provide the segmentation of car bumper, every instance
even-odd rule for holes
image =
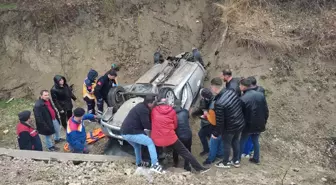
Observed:
[[[101,123],[100,121],[102,128],[102,129],[104,132],[104,134],[108,136],[122,141],[124,140],[122,136],[120,134],[120,127],[113,126],[109,124],[102,120],[101,119]]]

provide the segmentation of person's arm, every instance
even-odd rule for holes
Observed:
[[[177,116],[178,115],[174,114],[174,130],[176,130],[178,126],[178,123]]]
[[[95,119],[95,115],[91,114],[85,114],[82,119],[83,120],[91,120],[91,121]]]
[[[87,79],[84,81],[86,89],[89,93],[93,93],[94,89],[93,89],[91,81],[88,79]]]
[[[56,107],[59,112],[64,112],[63,108],[61,107],[58,101],[57,96],[57,92],[56,94],[55,90],[51,89],[50,92],[52,100]]]
[[[75,101],[77,100],[75,99],[77,99],[72,90],[70,87],[68,87],[71,94],[71,99]]]
[[[150,113],[148,108],[140,108],[138,109],[138,113],[140,116],[140,120],[145,130],[146,129],[151,130],[151,124],[150,117]]]
[[[193,109],[192,108],[191,116],[192,116],[194,117],[203,115],[203,110],[207,110],[208,109],[206,100],[202,99],[201,99],[198,107],[197,107]]]
[[[265,109],[265,118],[266,124],[269,116],[269,111],[266,98],[265,97],[264,103],[265,101],[265,107],[264,105]]]
[[[21,132],[19,135],[20,141],[20,149],[23,150],[32,150],[32,142],[30,134],[28,131],[23,131],[25,132]]]

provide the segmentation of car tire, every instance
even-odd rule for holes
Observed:
[[[113,113],[115,113],[120,107],[124,102],[124,100],[121,94],[119,93],[123,92],[127,92],[125,90],[122,86],[118,86],[111,88],[108,94],[107,100],[108,104],[109,107],[113,107]]]
[[[163,98],[167,99],[168,103],[172,105],[173,105],[176,99],[176,97],[173,90],[170,88],[161,88],[159,91],[159,100]]]

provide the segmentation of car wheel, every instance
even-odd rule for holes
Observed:
[[[172,89],[170,88],[163,88],[159,90],[159,97],[160,99],[164,98],[167,99],[168,104],[170,105],[174,105],[174,104],[176,97]]]
[[[113,107],[113,113],[115,113],[120,107],[124,102],[124,100],[121,93],[126,91],[125,90],[122,86],[117,86],[112,88],[111,88],[108,94],[107,101],[108,101],[108,105],[109,107]]]

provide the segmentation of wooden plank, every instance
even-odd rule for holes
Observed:
[[[4,148],[0,148],[0,156],[7,156],[17,158],[38,160],[47,161],[51,160],[52,161],[66,161],[93,162],[99,162],[120,161],[131,162],[135,160],[129,157],[119,156],[100,155],[88,154],[67,153],[55,152],[36,151],[22,150],[8,149]]]

